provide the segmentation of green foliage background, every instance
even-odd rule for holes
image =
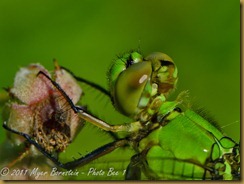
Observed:
[[[47,0],[38,1],[26,0],[0,0],[0,88],[12,86],[15,74],[19,68],[37,61],[50,70],[54,69],[52,59],[56,58],[61,65],[70,69],[79,76],[88,79],[107,88],[106,73],[112,61],[116,59],[116,56],[132,49],[139,49],[145,55],[155,51],[161,51],[172,57],[179,69],[179,80],[176,94],[183,90],[189,90],[192,100],[209,111],[222,126],[230,125],[223,129],[225,133],[237,141],[240,141],[240,11],[239,0],[223,0],[219,1],[205,0],[179,0],[175,1],[167,0],[125,0],[121,1],[99,0],[84,0],[80,1],[56,0],[51,1]],[[94,111],[105,120],[112,123],[110,116],[119,117],[113,110],[107,111],[103,107],[110,104],[109,101],[95,95],[89,106],[98,108]],[[97,138],[91,136],[92,129],[91,132],[83,132],[83,136],[90,136],[83,138],[84,142]],[[0,127],[0,143],[4,140],[4,130]],[[100,108],[97,104],[106,101]],[[76,151],[77,147],[74,147],[72,151]]]

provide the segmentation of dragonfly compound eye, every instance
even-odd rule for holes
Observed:
[[[150,61],[152,64],[153,73],[152,74],[152,83],[156,84],[158,87],[158,93],[168,95],[175,87],[178,79],[177,74],[178,73],[177,68],[172,59],[167,55],[163,53],[158,52],[154,52],[145,58],[145,60]]]
[[[143,91],[145,87],[151,76],[152,68],[151,63],[143,60],[140,54],[136,52],[131,52],[133,53],[126,54],[121,58],[115,61],[110,70],[108,75],[111,94],[112,100],[116,108],[122,113],[126,115],[131,116],[136,113],[137,108]]]

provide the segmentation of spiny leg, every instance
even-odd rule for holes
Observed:
[[[128,140],[124,139],[118,140],[115,141],[104,145],[84,156],[72,161],[64,163],[61,162],[55,157],[51,154],[49,153],[40,145],[26,133],[15,131],[17,130],[12,129],[6,125],[6,122],[4,122],[3,127],[4,128],[9,131],[16,134],[21,136],[25,138],[29,143],[34,145],[41,153],[53,162],[58,166],[65,169],[71,169],[79,166],[83,166],[88,163],[102,156],[107,154],[120,147],[122,147],[128,144]]]
[[[123,139],[119,140],[117,140],[113,142],[106,144],[96,149],[83,157],[80,157],[80,158],[70,162],[63,164],[64,168],[68,169],[77,167],[78,166],[82,166],[102,156],[107,154],[120,147],[122,147],[126,145],[127,144],[129,144],[128,141],[129,140]]]
[[[3,128],[4,128],[9,131],[16,134],[21,136],[25,138],[29,143],[34,145],[38,150],[51,160],[57,165],[59,165],[60,164],[58,160],[56,159],[58,158],[56,158],[49,153],[40,145],[33,139],[27,134],[22,132],[17,131],[11,128],[6,125],[6,122],[3,123]]]
[[[36,75],[42,75],[45,77],[57,88],[67,101],[75,113],[79,113],[79,117],[96,126],[106,131],[117,132],[122,132],[120,131],[129,132],[134,132],[142,128],[141,123],[138,121],[126,124],[120,125],[109,125],[109,124],[105,122],[86,112],[85,112],[84,108],[79,106],[75,106],[71,99],[69,97],[61,87],[59,84],[54,81],[47,75],[43,72],[41,71]]]
[[[60,85],[51,79],[48,75],[41,71],[39,71],[37,75],[37,76],[42,75],[48,79],[54,86],[55,87],[56,87],[61,94],[62,94],[69,104],[76,114],[78,111],[76,107],[72,101],[66,93],[61,87]]]

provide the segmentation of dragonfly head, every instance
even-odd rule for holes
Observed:
[[[140,53],[136,52],[133,52],[125,54],[114,62],[111,67],[108,74],[109,85],[111,94],[111,97],[115,107],[118,110],[125,115],[129,116],[133,116],[135,115],[147,106],[153,96],[158,95],[162,95],[166,96],[173,88],[174,90],[177,80],[177,69],[173,62],[171,58],[165,54],[157,52],[151,54],[144,59]]]

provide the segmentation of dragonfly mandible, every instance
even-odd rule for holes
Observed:
[[[146,57],[137,52],[131,52],[125,54],[113,63],[108,73],[109,83],[109,92],[97,85],[89,82],[73,75],[77,80],[87,83],[105,94],[110,96],[112,103],[119,112],[133,119],[133,122],[116,125],[112,125],[96,117],[79,106],[75,105],[65,91],[60,86],[58,82],[54,81],[46,75],[42,74],[45,77],[56,87],[76,114],[82,119],[108,132],[118,133],[121,135],[114,141],[104,145],[77,159],[66,163],[61,163],[58,159],[48,152],[37,142],[24,133],[13,130],[4,124],[5,128],[12,132],[23,136],[41,152],[59,166],[68,169],[83,166],[98,158],[110,153],[119,148],[128,146],[134,149],[136,154],[130,158],[130,162],[126,170],[125,179],[130,179],[139,180],[144,178],[158,180],[166,180],[170,179],[177,180],[189,179],[216,180],[231,180],[240,178],[240,147],[238,143],[223,134],[220,128],[213,123],[202,116],[200,111],[196,112],[191,109],[189,104],[184,99],[188,94],[185,92],[180,93],[175,101],[168,101],[168,95],[175,89],[178,79],[177,72],[177,68],[172,59],[167,55],[159,52],[153,53]]]

